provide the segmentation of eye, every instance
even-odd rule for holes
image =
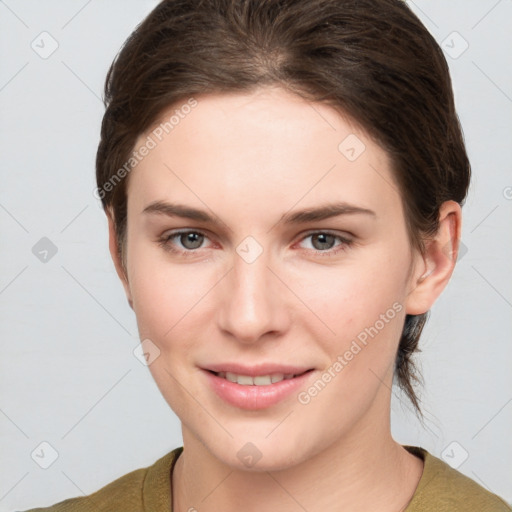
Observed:
[[[198,249],[202,248],[203,242],[209,238],[200,231],[190,230],[182,230],[174,232],[167,233],[158,240],[159,245],[169,252],[184,256],[192,256],[196,254]],[[311,238],[311,247],[306,250],[321,256],[333,256],[342,251],[346,250],[353,244],[353,240],[343,236],[324,231],[316,231],[308,234],[300,240],[303,242]],[[181,247],[176,247],[178,242]],[[340,242],[336,246],[336,241]]]
[[[318,231],[319,232],[310,233],[304,237],[301,241],[311,239],[311,244],[313,248],[307,250],[311,250],[321,256],[331,256],[335,255],[341,251],[348,249],[352,245],[353,241],[348,238],[328,232]],[[334,245],[337,240],[341,242],[337,245]]]
[[[202,244],[207,237],[202,233],[198,231],[187,230],[179,231],[178,232],[168,233],[159,239],[159,244],[167,251],[185,255],[193,254],[195,250],[201,248]],[[178,241],[184,249],[176,248],[173,243],[174,239]]]

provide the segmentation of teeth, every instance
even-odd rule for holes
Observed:
[[[244,376],[240,375],[235,377],[238,384],[245,385],[253,385],[254,383],[253,378],[249,376]]]
[[[252,376],[239,375],[229,372],[219,372],[217,376],[225,379],[231,382],[240,384],[241,385],[270,385],[274,383],[277,383],[283,380],[288,380],[294,377],[294,374],[274,374],[262,376],[250,377]]]

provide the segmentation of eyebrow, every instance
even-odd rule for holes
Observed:
[[[291,225],[324,220],[342,215],[363,214],[376,218],[376,213],[372,210],[354,205],[344,202],[337,202],[322,205],[284,214],[277,224]],[[178,217],[201,222],[217,225],[224,224],[204,210],[202,210],[179,204],[162,201],[154,201],[144,208],[142,213],[147,214],[157,214],[172,217]]]

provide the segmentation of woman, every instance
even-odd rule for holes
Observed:
[[[149,467],[127,474],[88,497],[70,499],[44,510],[119,510],[176,511],[286,510],[403,511],[512,510],[504,501],[418,446],[401,446],[390,435],[391,385],[395,377],[420,415],[420,406],[413,386],[416,376],[412,359],[430,308],[448,283],[456,263],[461,229],[461,209],[469,186],[470,168],[455,108],[446,60],[436,42],[402,0],[268,0],[163,0],[131,35],[108,73],[105,92],[106,106],[97,158],[97,192],[108,216],[111,254],[129,303],[136,315],[144,356],[163,397],[181,420],[184,444]]]

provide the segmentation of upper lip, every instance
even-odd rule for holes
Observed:
[[[272,363],[265,363],[249,366],[237,363],[221,363],[217,364],[212,364],[202,368],[216,373],[223,372],[230,372],[238,375],[253,376],[251,377],[277,374],[288,374],[299,375],[314,368],[303,366],[302,367]]]

